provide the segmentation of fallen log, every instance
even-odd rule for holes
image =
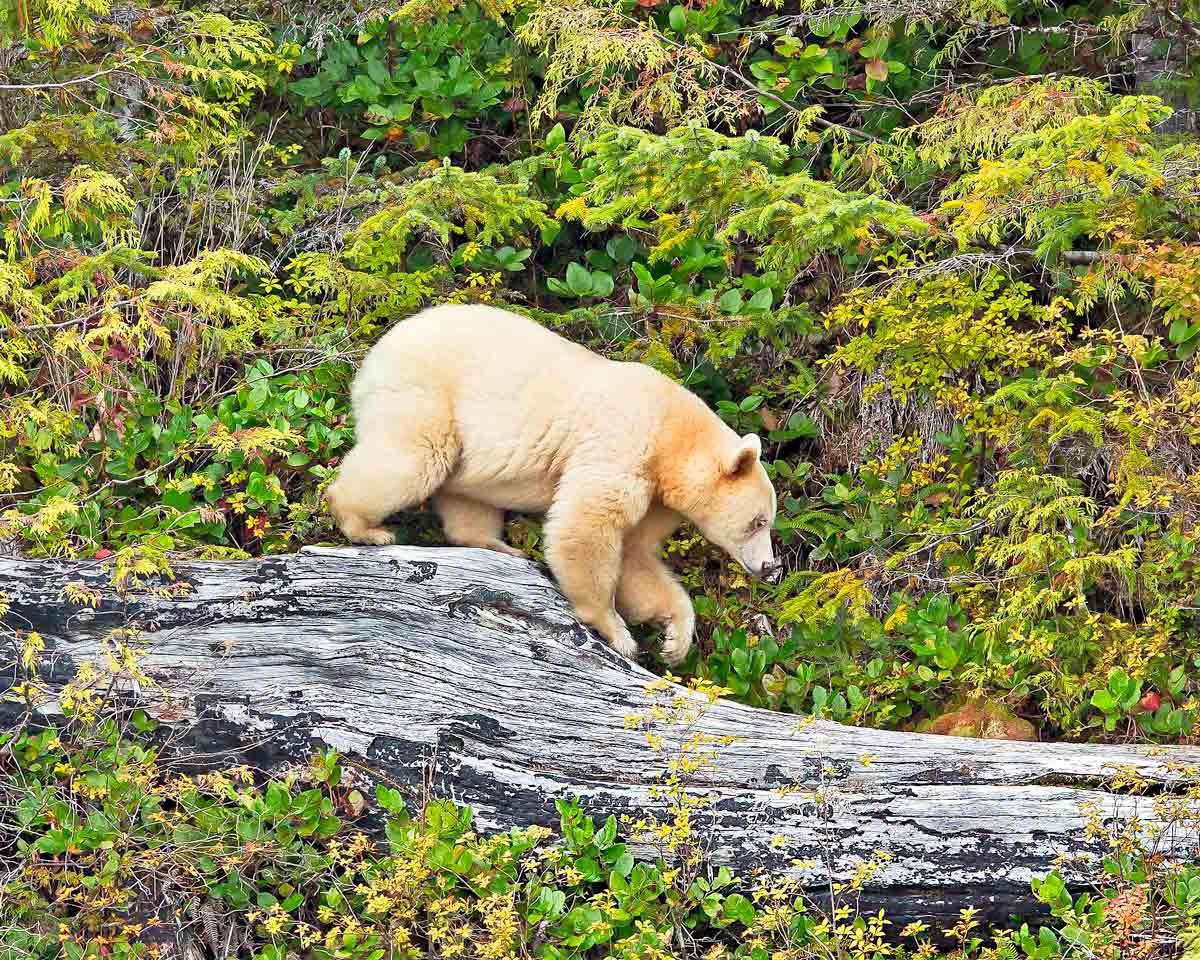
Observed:
[[[7,627],[40,633],[46,640],[44,675],[52,685],[64,683],[114,628],[133,626],[147,632],[146,673],[184,702],[144,690],[148,709],[181,731],[198,756],[233,748],[262,768],[306,761],[314,748],[334,747],[414,794],[428,789],[473,807],[482,831],[557,821],[554,799],[574,796],[595,818],[662,810],[652,793],[666,761],[625,718],[645,712],[651,673],[617,655],[579,624],[550,580],[531,562],[480,550],[393,548],[310,548],[298,554],[243,562],[200,562],[178,570],[192,589],[183,596],[117,595],[101,565],[0,559],[0,591],[10,598]],[[900,918],[946,919],[968,905],[997,920],[1033,909],[1030,881],[1069,856],[1062,868],[1068,880],[1085,880],[1105,846],[1088,834],[1089,806],[1111,825],[1139,818],[1148,830],[1160,827],[1152,797],[1104,788],[1114,773],[1132,771],[1166,793],[1185,788],[1200,750],[1009,742],[866,730],[764,711],[722,701],[709,708],[694,729],[738,739],[722,750],[715,769],[699,771],[691,788],[711,796],[710,859],[745,877],[763,868],[799,877],[816,892],[846,878],[878,849],[892,856],[867,887],[866,902]],[[1166,832],[1158,841],[1169,855],[1194,856],[1194,838]],[[70,601],[69,583],[100,593],[98,607]]]

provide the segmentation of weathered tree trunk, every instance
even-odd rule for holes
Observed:
[[[117,597],[99,565],[0,560],[0,591],[10,596],[9,627],[39,631],[47,641],[47,676],[56,684],[97,651],[108,630],[135,624],[148,632],[147,671],[169,691],[186,694],[184,708],[144,690],[151,710],[180,729],[198,754],[236,746],[253,762],[266,767],[308,759],[314,746],[334,746],[417,794],[427,787],[475,808],[481,830],[556,821],[554,798],[576,796],[595,817],[661,809],[649,793],[665,763],[625,717],[644,711],[650,673],[613,653],[574,619],[565,600],[534,564],[483,550],[399,548],[326,548],[245,563],[195,563],[180,572],[195,588],[183,598]],[[818,892],[881,849],[893,857],[871,883],[868,900],[906,917],[943,918],[970,904],[1000,918],[1030,910],[1030,878],[1050,870],[1059,854],[1076,855],[1094,864],[1104,845],[1086,837],[1087,803],[1117,822],[1136,814],[1154,828],[1153,800],[1103,790],[1106,777],[1129,768],[1168,792],[1183,785],[1174,763],[1200,763],[1200,751],[986,741],[857,729],[720,702],[697,725],[705,732],[740,738],[723,750],[717,770],[699,774],[694,787],[714,796],[711,858],[745,876],[758,866],[800,875]],[[97,611],[65,600],[63,587],[79,581],[104,595]],[[1162,842],[1181,855],[1186,841],[1168,836]],[[1067,865],[1067,875],[1081,878],[1087,866]]]

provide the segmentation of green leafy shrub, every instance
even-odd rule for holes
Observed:
[[[297,62],[299,67],[314,65],[314,75],[290,82],[289,91],[305,106],[331,107],[366,122],[359,135],[365,140],[408,144],[419,151],[443,158],[461,153],[471,139],[470,122],[500,126],[508,115],[501,105],[506,94],[514,98],[522,81],[518,50],[503,23],[489,16],[478,4],[457,5],[448,15],[415,21],[407,18],[373,18],[356,34],[328,43],[318,55],[314,50]]]

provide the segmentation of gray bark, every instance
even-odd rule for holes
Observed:
[[[1182,85],[1192,75],[1198,38],[1189,32],[1193,28],[1181,18],[1178,23],[1173,23],[1160,16],[1146,26],[1150,28],[1133,35],[1131,44],[1134,67],[1134,83],[1136,92],[1160,96],[1176,112],[1156,128],[1162,133],[1194,133],[1200,130],[1200,111],[1194,109]],[[1173,41],[1165,43],[1164,38],[1173,36]]]
[[[153,691],[140,692],[150,711],[170,722],[200,758],[231,747],[264,769],[307,760],[314,747],[333,746],[417,796],[426,788],[474,807],[481,830],[556,821],[554,798],[574,796],[595,818],[661,809],[649,793],[665,762],[624,719],[645,710],[649,671],[616,655],[580,625],[553,584],[533,563],[477,549],[311,548],[299,554],[240,563],[198,562],[178,571],[195,589],[181,598],[115,594],[101,565],[0,559],[0,591],[10,596],[9,628],[39,631],[47,641],[45,675],[52,685],[64,682],[113,628],[135,625],[148,632],[147,670],[165,689],[184,697],[169,703]],[[722,751],[717,770],[699,774],[693,788],[712,795],[711,859],[746,877],[758,866],[798,875],[818,893],[880,849],[893,857],[871,883],[866,900],[902,917],[944,918],[970,904],[997,918],[1031,911],[1030,879],[1051,870],[1063,854],[1068,879],[1085,880],[1105,847],[1086,835],[1089,804],[1113,824],[1137,815],[1149,831],[1161,826],[1151,798],[1103,788],[1117,770],[1132,769],[1167,793],[1185,786],[1176,764],[1200,762],[1200,750],[989,741],[859,729],[720,702],[703,715],[699,730],[740,738]],[[97,610],[66,601],[63,587],[80,581],[104,596]],[[1192,840],[1167,830],[1157,842],[1171,855],[1193,856]]]

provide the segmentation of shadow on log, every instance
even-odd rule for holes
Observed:
[[[426,787],[474,808],[481,831],[557,821],[554,798],[574,796],[594,818],[659,810],[651,795],[665,762],[624,719],[645,710],[650,673],[613,653],[574,619],[565,600],[533,563],[478,549],[312,548],[299,554],[237,563],[195,563],[179,572],[195,588],[183,598],[116,597],[100,565],[0,559],[0,590],[11,598],[8,626],[43,634],[50,682],[63,683],[115,627],[134,626],[149,632],[146,671],[183,702],[150,701],[150,711],[182,731],[198,755],[234,746],[250,761],[267,768],[308,760],[314,747],[334,746],[417,795]],[[1105,847],[1087,836],[1088,805],[1114,824],[1135,816],[1155,828],[1153,800],[1104,790],[1107,777],[1132,769],[1165,792],[1183,788],[1186,764],[1200,764],[1200,750],[1005,742],[858,729],[720,702],[698,724],[707,733],[740,738],[722,751],[717,770],[699,774],[695,787],[712,795],[711,858],[744,877],[761,868],[797,875],[818,892],[882,849],[893,857],[870,884],[864,906],[885,907],[893,918],[943,920],[969,905],[994,920],[1032,912],[1030,881],[1068,854],[1067,878],[1081,879]],[[83,582],[104,597],[97,610],[65,600],[63,587]],[[1165,832],[1158,842],[1176,855],[1193,855],[1192,838]]]

